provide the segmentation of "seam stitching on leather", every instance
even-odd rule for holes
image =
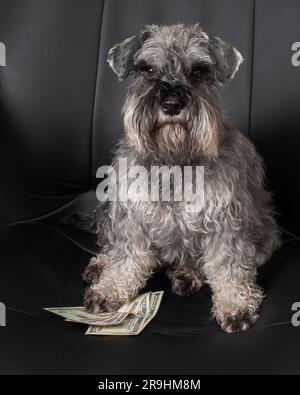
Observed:
[[[256,16],[256,0],[253,0],[253,9],[252,30],[252,50],[251,48],[252,56],[251,60],[250,79],[250,88],[249,103],[249,107],[248,128],[248,135],[251,140],[252,115],[253,95],[253,90],[254,70],[254,63],[255,43],[255,36]]]
[[[97,86],[99,74],[100,60],[100,53],[101,43],[102,31],[103,19],[105,3],[105,0],[103,0],[102,7],[100,15],[99,27],[98,46],[97,57],[96,74],[95,79],[94,94],[92,108],[91,124],[90,149],[90,170],[89,168],[90,174],[90,188],[92,188],[93,184],[93,147],[94,126],[95,112],[96,102],[97,90]]]

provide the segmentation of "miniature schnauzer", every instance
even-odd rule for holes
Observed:
[[[198,25],[186,26],[179,24],[169,26],[147,25],[138,36],[131,37],[116,45],[109,51],[108,60],[110,66],[121,81],[132,74],[133,78],[123,109],[125,135],[118,145],[113,166],[118,167],[118,158],[127,158],[130,167],[139,165],[148,168],[155,165],[174,166],[204,166],[204,205],[199,212],[192,212],[187,209],[188,202],[112,201],[106,204],[98,224],[98,240],[102,250],[100,254],[92,259],[85,271],[84,278],[90,285],[86,291],[84,303],[87,310],[96,313],[115,310],[135,297],[155,270],[163,268],[171,282],[173,291],[180,295],[189,295],[198,291],[205,282],[211,287],[213,302],[212,315],[227,333],[243,331],[255,323],[259,316],[259,308],[264,296],[263,290],[256,283],[257,270],[270,256],[279,243],[279,233],[275,222],[271,196],[265,187],[263,164],[252,143],[231,124],[218,105],[218,89],[224,82],[233,78],[243,60],[241,54],[234,48],[219,38],[207,35]]]

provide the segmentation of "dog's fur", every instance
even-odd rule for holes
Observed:
[[[181,25],[163,26],[151,25],[145,27],[140,35],[132,37],[110,49],[108,60],[111,67],[121,81],[131,74],[134,78],[123,109],[125,136],[121,141],[116,152],[114,165],[117,169],[119,157],[127,158],[129,166],[142,165],[148,169],[153,165],[194,165],[205,166],[205,204],[201,212],[188,212],[185,202],[141,202],[133,201],[108,203],[98,226],[99,244],[102,248],[101,254],[92,259],[83,276],[91,284],[85,294],[85,306],[91,312],[111,311],[135,297],[147,280],[157,268],[164,267],[172,285],[173,291],[180,295],[188,295],[199,290],[205,281],[211,287],[213,298],[213,315],[226,332],[245,330],[257,320],[259,308],[264,296],[262,289],[256,283],[257,268],[268,259],[279,242],[279,235],[274,218],[270,193],[265,189],[263,164],[254,147],[226,118],[218,104],[217,95],[219,86],[233,78],[243,59],[238,51],[218,38],[206,35],[198,25],[186,26]],[[167,115],[162,111],[163,99],[170,93],[181,101],[183,108],[179,114]]]

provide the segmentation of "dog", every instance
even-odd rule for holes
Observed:
[[[84,278],[89,284],[84,297],[84,305],[89,312],[115,311],[123,304],[134,298],[145,285],[148,278],[157,270],[163,268],[171,282],[173,291],[179,295],[189,295],[198,291],[205,283],[211,287],[213,302],[212,315],[224,330],[229,333],[244,331],[256,322],[264,293],[256,281],[258,267],[267,261],[280,242],[280,236],[276,224],[271,194],[266,188],[263,162],[250,141],[233,126],[218,104],[219,87],[235,76],[243,60],[241,53],[220,38],[207,35],[198,24],[187,26],[178,24],[168,26],[146,25],[140,33],[116,45],[109,52],[107,61],[119,80],[133,77],[123,109],[124,134],[116,150],[113,166],[118,171],[118,158],[127,158],[129,166],[142,166],[149,170],[153,166],[204,166],[204,206],[198,213],[187,210],[188,202],[116,201],[107,202],[98,223],[98,242],[102,249],[98,256],[92,258],[84,273]]]

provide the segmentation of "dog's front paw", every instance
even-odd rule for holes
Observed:
[[[245,331],[250,327],[253,326],[258,319],[260,314],[256,313],[251,313],[248,311],[239,311],[239,312],[232,314],[226,314],[221,318],[217,318],[217,320],[220,325],[224,331],[230,334],[237,333]]]
[[[89,284],[96,284],[99,280],[102,272],[104,268],[108,263],[108,261],[107,257],[103,255],[99,255],[99,256],[91,258],[89,265],[87,266],[82,275],[84,281]]]
[[[172,288],[173,292],[180,296],[188,296],[193,294],[199,291],[203,284],[202,280],[197,273],[192,271],[180,272],[175,272],[169,271],[167,274],[170,279],[172,283]]]
[[[109,312],[116,311],[120,308],[123,303],[119,300],[115,298],[110,297],[106,295],[100,291],[91,287],[86,289],[84,297],[84,306],[87,311],[91,313],[98,314],[104,312]]]

